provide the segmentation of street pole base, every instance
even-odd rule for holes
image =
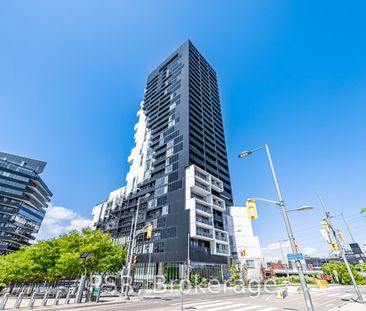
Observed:
[[[121,300],[130,300],[130,297],[128,296],[123,296],[122,295]]]

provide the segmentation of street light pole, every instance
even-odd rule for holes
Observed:
[[[270,166],[274,181],[278,198],[278,204],[280,207],[282,213],[291,247],[293,253],[297,253],[296,247],[295,240],[288,216],[285,205],[279,185],[275,170],[273,164],[270,153],[269,148],[267,144],[263,146],[252,151],[248,151],[244,152],[239,155],[240,158],[247,156],[258,150],[265,149],[267,154],[268,160]],[[308,311],[313,311],[314,309],[309,291],[305,279],[302,267],[300,260],[295,260],[295,262],[299,277],[306,305]]]
[[[139,196],[138,198],[136,212],[134,222],[134,227],[132,237],[131,245],[129,253],[130,255],[129,261],[127,269],[126,281],[129,282],[129,281],[131,277],[132,270],[133,252],[135,246],[135,242],[137,222],[139,212],[140,200],[141,197]],[[125,285],[125,293],[124,298],[125,300],[129,300],[130,299],[128,294],[129,290],[129,285],[128,283],[126,287]]]
[[[346,257],[341,244],[337,233],[332,223],[331,218],[330,212],[328,212],[321,197],[319,195],[319,199],[325,213],[326,219],[335,239],[340,253],[343,260],[346,266],[346,267],[351,279],[359,302],[363,303],[364,301],[361,293],[357,285],[356,281],[354,277],[348,261]]]
[[[286,271],[288,282],[288,284],[291,284],[288,268],[288,267],[286,263],[284,254],[282,245],[281,241],[282,242],[280,239],[279,241],[280,247],[283,261]],[[283,241],[287,241],[288,240],[283,240]]]
[[[268,159],[271,169],[279,201],[285,224],[292,251],[293,253],[297,253],[296,247],[295,240],[290,222],[288,216],[285,205],[279,185],[275,170],[273,164],[270,153],[269,148],[267,144],[265,144],[265,147]],[[295,260],[295,262],[298,272],[302,288],[305,301],[308,311],[312,311],[314,310],[311,298],[308,287],[306,283],[302,267],[300,260]]]

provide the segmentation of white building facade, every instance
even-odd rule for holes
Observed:
[[[231,252],[233,259],[237,261],[240,269],[246,268],[248,272],[248,279],[253,280],[261,280],[262,278],[261,270],[262,260],[263,259],[260,246],[259,238],[254,235],[251,222],[248,218],[246,208],[241,206],[232,206],[228,208],[231,217],[228,217],[228,229],[231,241]]]

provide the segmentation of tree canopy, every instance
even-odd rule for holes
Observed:
[[[91,253],[91,257],[87,260],[86,265],[87,274],[98,273],[114,273],[120,271],[126,258],[126,249],[114,243],[108,233],[104,233],[99,230],[83,229],[81,232],[73,231],[56,239],[41,241],[35,244],[23,247],[18,251],[4,256],[0,256],[0,286],[5,285],[24,282],[28,283],[35,282],[54,282],[64,278],[69,279],[76,278],[84,274],[84,261],[80,259],[80,255],[85,252]]]
[[[326,275],[334,276],[335,274],[334,272],[335,270],[338,277],[341,284],[346,285],[352,285],[352,283],[350,275],[347,270],[345,263],[338,261],[332,261],[328,263],[327,263],[322,266],[323,273]],[[351,270],[354,277],[357,283],[357,284],[362,285],[366,283],[363,279],[362,275],[356,270],[355,269],[353,265],[350,265]]]

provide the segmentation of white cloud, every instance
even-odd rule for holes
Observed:
[[[79,230],[83,228],[88,227],[92,225],[92,220],[86,219],[74,211],[70,209],[63,207],[50,205],[46,211],[46,215],[43,221],[39,232],[37,235],[37,240],[48,239],[53,238],[58,236],[69,232],[73,230]]]
[[[283,260],[283,259],[279,242],[275,242],[269,244],[265,247],[262,248],[262,252],[265,262]],[[313,256],[321,256],[325,254],[320,253],[316,248],[312,247],[304,247],[300,249],[300,252],[304,254],[304,255]],[[281,242],[285,259],[286,260],[287,260],[286,256],[288,255],[286,254],[292,253],[291,249],[290,244],[288,241],[285,241]]]

